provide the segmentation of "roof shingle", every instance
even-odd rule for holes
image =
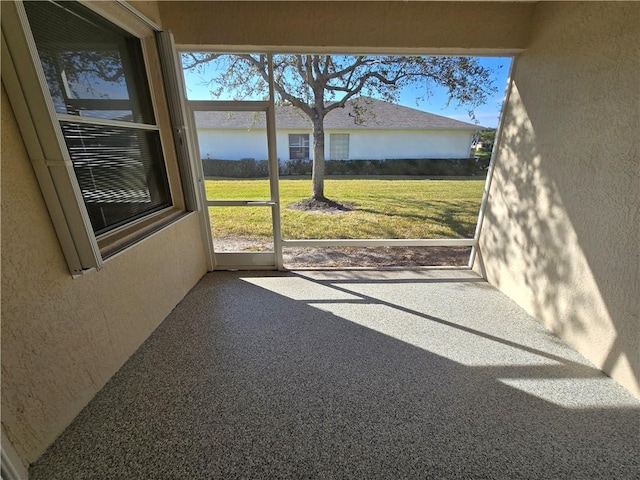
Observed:
[[[362,96],[359,100],[348,101],[344,108],[340,108],[330,112],[325,119],[325,129],[351,130],[366,129],[438,130],[479,130],[481,126],[465,122],[380,100]],[[252,112],[213,112],[195,111],[196,128],[245,129],[265,129],[265,115],[256,115]],[[312,129],[311,120],[299,110],[292,106],[277,106],[276,111],[276,123],[278,129]],[[362,115],[362,120],[358,124],[353,105],[357,101],[361,109],[367,113]]]

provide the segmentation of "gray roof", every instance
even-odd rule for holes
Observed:
[[[359,99],[347,102],[344,108],[339,108],[330,112],[325,119],[325,129],[355,130],[360,129],[447,130],[479,130],[481,126],[422,111],[367,97],[363,97]],[[210,112],[196,111],[195,115],[197,128],[242,129],[265,129],[265,114],[256,114],[252,112]],[[277,106],[276,111],[276,123],[278,129],[312,129],[312,124],[310,119],[294,106]],[[362,121],[356,122],[353,102],[357,103],[365,112],[362,116]]]

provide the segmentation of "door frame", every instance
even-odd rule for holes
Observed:
[[[272,55],[268,53],[269,83],[269,99],[265,101],[186,100],[186,106],[188,113],[189,130],[193,133],[191,140],[197,153],[198,188],[202,206],[200,218],[203,228],[207,234],[209,245],[213,246],[210,250],[210,264],[214,270],[283,270],[282,240],[280,216],[279,185],[279,168],[277,154],[275,104],[273,86],[273,62]],[[256,112],[264,112],[266,116],[266,127],[269,171],[270,199],[265,201],[248,199],[238,200],[209,200],[206,195],[205,178],[201,160],[195,118],[195,111]],[[215,253],[209,214],[209,207],[231,207],[262,207],[271,209],[273,240],[274,251],[266,253],[262,252],[239,253]]]
[[[496,138],[485,181],[474,236],[469,238],[385,239],[283,239],[280,221],[279,176],[275,137],[275,106],[273,56],[283,52],[308,54],[310,49],[316,53],[321,53],[322,48],[300,48],[265,47],[258,49],[251,49],[253,53],[259,53],[267,56],[269,73],[269,101],[260,103],[268,104],[267,113],[267,125],[271,127],[268,133],[270,176],[273,211],[272,219],[273,223],[275,266],[237,265],[233,269],[273,269],[284,270],[282,248],[287,247],[370,247],[388,246],[407,247],[417,246],[428,247],[471,247],[467,266],[453,266],[443,268],[459,269],[473,269],[478,250],[478,244],[484,218],[489,200],[489,192],[501,139],[508,99],[511,92],[513,76],[519,52],[508,51],[496,52],[496,56],[511,57],[511,62],[504,91],[499,123],[496,134]],[[194,49],[192,45],[180,45],[177,49],[177,53],[193,51],[222,52],[227,54],[242,53],[247,51],[246,47],[214,45],[200,46]],[[328,53],[349,55],[373,53],[369,50],[363,51],[341,48],[331,48]],[[191,101],[186,103],[226,104],[229,111],[229,105],[249,102]],[[211,232],[207,207],[203,217],[211,244]],[[408,53],[412,55],[441,55],[443,54],[420,50]],[[486,56],[486,53],[474,52],[460,52],[456,55]],[[189,119],[191,123],[192,138],[195,138],[195,124],[192,113]],[[204,176],[200,170],[199,182],[204,190]],[[372,52],[379,54],[402,54],[395,51]],[[445,56],[455,56],[457,52],[449,52]],[[202,162],[197,162],[197,168],[202,169]],[[421,267],[425,268],[442,268],[444,267]],[[229,268],[222,265],[220,269]]]

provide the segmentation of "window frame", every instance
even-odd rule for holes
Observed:
[[[171,201],[170,205],[100,235],[94,233],[73,167],[59,121],[60,114],[56,113],[22,1],[16,0],[3,3],[2,22],[2,82],[6,89],[46,204],[71,273],[75,276],[103,266],[105,260],[181,217],[186,211],[184,196],[165,91],[156,36],[157,29],[120,2],[79,2],[108,21],[138,38],[141,46],[143,61],[155,124],[152,128],[158,130]]]
[[[310,135],[307,133],[288,133],[289,160],[310,160]],[[306,156],[292,156],[292,149],[299,149],[304,152],[306,148]],[[300,140],[300,144],[292,144],[292,137],[296,137]]]

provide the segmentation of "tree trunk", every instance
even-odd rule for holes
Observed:
[[[325,147],[324,118],[320,115],[313,119],[313,149],[312,178],[312,193],[311,198],[315,200],[322,201],[326,200],[324,193]]]

